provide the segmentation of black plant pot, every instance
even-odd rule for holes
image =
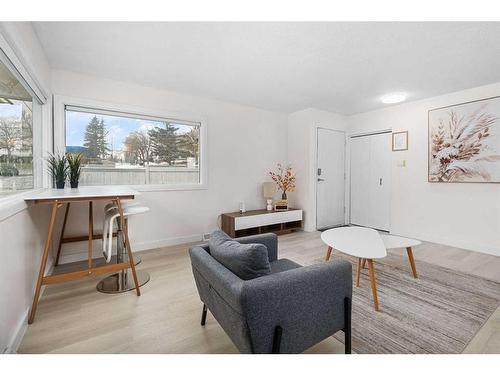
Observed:
[[[70,184],[71,188],[78,188],[78,186],[79,182],[77,181],[70,181]]]
[[[65,181],[64,180],[60,181],[57,181],[56,179],[56,188],[59,189],[64,189],[65,185]]]

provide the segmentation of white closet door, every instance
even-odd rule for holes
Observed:
[[[350,147],[350,152],[351,156],[350,160],[351,168],[351,174],[350,183],[351,187],[350,196],[350,213],[351,223],[357,225],[368,226],[369,220],[369,211],[368,209],[370,201],[368,191],[370,171],[370,141],[369,137],[357,137],[355,138],[351,138]]]
[[[374,135],[370,136],[370,177],[369,188],[370,198],[369,222],[369,226],[377,229],[389,231],[390,227],[390,206],[391,194],[390,190],[391,184],[391,133]]]
[[[351,138],[351,181],[350,200],[351,208],[350,212],[351,218],[351,224],[359,225],[387,231],[390,229],[391,173],[391,133],[381,134]]]

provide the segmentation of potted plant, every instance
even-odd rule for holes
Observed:
[[[67,153],[66,156],[69,168],[69,176],[70,184],[71,188],[78,188],[79,178],[80,178],[81,170],[82,154],[80,153],[75,154]]]
[[[57,189],[64,189],[66,179],[68,175],[68,168],[67,159],[65,155],[57,155],[49,154],[48,160],[49,170],[50,175],[51,174],[52,178],[55,183]]]
[[[282,200],[287,200],[287,191],[294,191],[295,187],[295,182],[296,178],[291,166],[289,166],[285,169],[283,169],[282,165],[278,163],[278,168],[276,172],[270,171],[270,175],[273,180],[277,185],[280,190],[282,190]]]

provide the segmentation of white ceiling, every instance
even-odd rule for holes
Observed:
[[[90,23],[80,22],[58,23],[35,22],[34,26],[52,67],[156,87],[188,94],[235,102],[270,110],[290,112],[310,107],[346,114],[362,112],[382,107],[378,97],[392,91],[408,92],[410,101],[500,81],[500,23],[110,23]]]

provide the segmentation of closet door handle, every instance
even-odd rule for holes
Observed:
[[[380,178],[379,181],[379,185],[382,186],[382,178]]]

